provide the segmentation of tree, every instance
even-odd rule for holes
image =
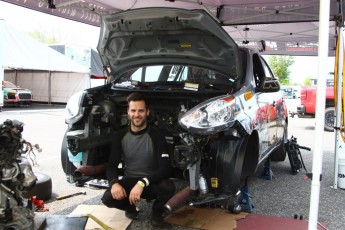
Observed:
[[[279,78],[280,81],[283,85],[288,84],[289,84],[290,79],[289,78],[290,73],[289,68],[294,62],[294,58],[291,56],[279,56],[273,55],[268,58],[268,62],[275,76]]]
[[[54,37],[51,38],[46,36],[45,34],[39,31],[35,31],[33,32],[29,32],[29,35],[35,39],[45,44],[54,44],[59,43],[59,40]]]
[[[311,86],[312,84],[312,78],[310,77],[306,77],[304,80],[304,85],[307,86]]]

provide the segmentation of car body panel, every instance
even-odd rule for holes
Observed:
[[[200,10],[187,10],[164,8],[146,8],[132,10],[112,15],[107,15],[102,17],[102,23],[98,49],[103,63],[110,67],[113,76],[125,70],[142,65],[144,60],[149,65],[175,64],[194,65],[201,66],[205,68],[212,69],[224,74],[240,76],[240,63],[237,45],[217,22],[208,14]]]

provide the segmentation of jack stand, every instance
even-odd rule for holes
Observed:
[[[270,160],[269,158],[268,158],[265,163],[264,168],[260,176],[261,179],[271,180],[275,179],[275,177],[271,169]]]
[[[239,206],[241,207],[241,211],[249,213],[251,213],[254,207],[251,197],[248,192],[248,187],[246,182],[245,184],[241,189],[241,191],[239,197],[237,199],[235,206]]]

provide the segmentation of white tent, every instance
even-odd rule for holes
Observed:
[[[65,103],[72,94],[83,89],[90,87],[89,73],[89,69],[67,58],[63,55],[47,46],[37,41],[26,34],[13,28],[4,21],[0,19],[0,65],[1,69],[0,80],[2,75],[4,75],[4,79],[12,82],[24,88],[29,88],[33,92],[34,101],[52,103]]]

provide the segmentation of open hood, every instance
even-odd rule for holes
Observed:
[[[142,8],[114,14],[102,16],[101,31],[98,46],[98,50],[104,65],[106,66],[111,75],[116,77],[116,75],[133,68],[147,65],[189,65],[201,67],[214,70],[227,75],[241,76],[238,46],[223,28],[205,10],[189,10],[173,8]]]

